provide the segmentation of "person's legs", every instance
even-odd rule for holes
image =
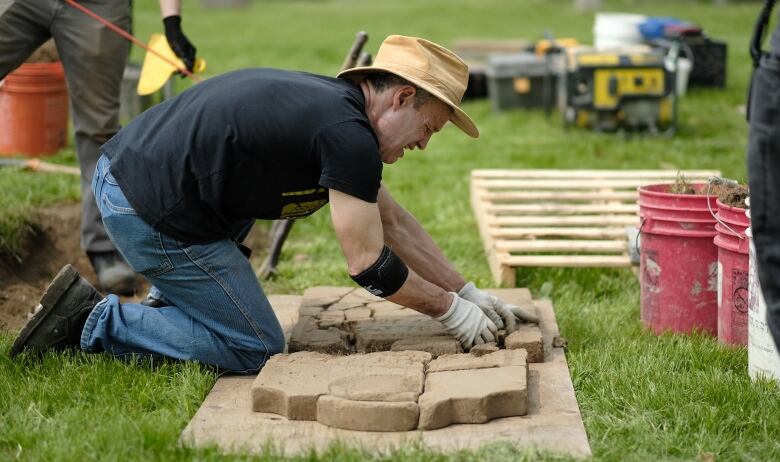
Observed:
[[[48,26],[51,21],[52,13],[51,2],[47,0],[0,0],[0,80],[24,62],[25,59],[51,36]]]
[[[187,245],[157,231],[138,217],[107,169],[108,161],[102,157],[95,175],[94,189],[107,231],[118,248],[135,270],[145,276],[164,293],[171,306],[153,308],[140,304],[120,304],[116,295],[110,295],[98,304],[89,316],[82,334],[81,347],[87,351],[107,351],[114,355],[158,355],[184,360],[195,360],[235,372],[257,372],[270,356],[284,350],[284,336],[278,321],[247,260],[230,239],[203,245]]]
[[[63,2],[58,2],[60,6],[51,27],[53,36],[65,70],[71,102],[76,148],[81,171],[82,212],[81,233],[81,246],[88,254],[98,276],[99,283],[107,291],[124,294],[133,294],[135,286],[135,276],[119,255],[105,231],[91,188],[92,177],[99,154],[99,147],[117,132],[121,81],[128,53],[129,43],[97,21]],[[129,29],[131,12],[129,0],[115,0],[110,2],[80,1],[84,5],[125,30]]]
[[[748,166],[750,195],[751,223],[757,255],[759,280],[767,306],[767,320],[776,344],[780,349],[780,57],[763,60],[762,65],[754,71],[750,109],[750,125],[748,151]]]

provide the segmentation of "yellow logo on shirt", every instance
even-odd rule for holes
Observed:
[[[323,206],[328,202],[327,195],[327,188],[319,188],[309,189],[300,191],[282,192],[282,206],[280,218],[296,218],[306,216],[312,214]]]

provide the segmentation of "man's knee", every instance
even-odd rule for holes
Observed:
[[[272,356],[284,352],[286,344],[283,333],[280,328],[278,333],[274,333],[266,334],[262,340],[258,338],[257,342],[250,348],[243,352],[243,362],[247,372],[258,372]]]
[[[276,354],[282,353],[285,349],[286,345],[284,334],[281,328],[275,330],[272,334],[267,336],[265,343],[266,345],[267,359]]]
[[[256,338],[257,350],[266,353],[266,357],[263,362],[275,354],[282,353],[286,346],[286,342],[283,330],[275,315],[272,311],[258,319],[257,323],[261,326]],[[269,305],[268,310],[271,310]]]
[[[279,333],[274,333],[271,335],[266,335],[262,343],[262,349],[267,355],[269,357],[279,353],[283,352],[285,348],[285,342],[283,333],[280,328]]]

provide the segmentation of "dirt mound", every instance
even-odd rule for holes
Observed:
[[[37,304],[45,288],[51,280],[64,265],[70,263],[86,278],[92,283],[96,284],[95,274],[85,254],[80,247],[80,234],[81,204],[62,204],[52,207],[38,210],[34,231],[21,250],[18,259],[0,255],[0,330],[17,330],[22,327]],[[267,237],[265,230],[255,226],[247,239],[246,244],[253,249],[252,264],[257,268],[262,261],[262,255],[266,253]],[[148,283],[139,275],[139,290],[135,297],[123,298],[123,301],[137,301],[145,295],[148,289]]]
[[[22,327],[29,313],[34,309],[45,287],[63,265],[70,263],[93,283],[95,275],[86,256],[80,248],[79,235],[81,208],[80,204],[64,204],[39,210],[34,231],[21,250],[19,259],[8,257],[0,260],[0,330],[14,330]]]
[[[749,191],[747,185],[738,185],[727,189],[719,193],[718,197],[721,202],[732,207],[747,209],[745,201],[749,195]]]

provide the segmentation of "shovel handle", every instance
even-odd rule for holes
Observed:
[[[18,167],[24,170],[32,171],[51,172],[69,174],[79,176],[81,170],[77,167],[55,164],[43,161],[36,158],[34,159],[0,159],[0,167],[7,166]]]
[[[39,160],[40,159],[32,159],[25,161],[24,166],[25,169],[33,171],[52,172],[69,174],[74,175],[80,175],[80,169],[77,167],[55,164]]]
[[[349,51],[341,67],[341,71],[355,67],[363,47],[368,39],[368,35],[365,31],[361,31],[356,34],[356,36],[352,46]]]

